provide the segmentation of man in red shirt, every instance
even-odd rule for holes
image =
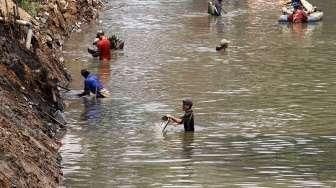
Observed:
[[[294,11],[290,16],[289,14],[288,21],[289,21],[293,23],[300,23],[307,22],[308,18],[307,14],[304,11],[300,5],[295,5],[294,7]]]
[[[99,32],[97,35],[97,38],[99,38],[99,41],[97,43],[97,47],[100,53],[99,57],[100,57],[99,59],[103,61],[109,61],[111,58],[110,46],[111,46],[110,42],[108,38],[109,37],[104,36],[104,34],[103,32]]]

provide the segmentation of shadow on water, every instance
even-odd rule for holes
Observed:
[[[68,68],[73,76],[72,88],[78,91],[83,88],[83,80],[79,73],[81,68],[87,68],[100,77],[105,85],[112,93],[111,99],[94,100],[70,98],[66,114],[69,121],[69,128],[62,147],[63,165],[66,187],[121,187],[336,187],[335,155],[336,139],[334,126],[336,109],[334,104],[336,91],[334,75],[336,71],[334,54],[336,41],[333,13],[336,8],[336,1],[328,0],[322,2],[314,1],[326,13],[323,22],[315,25],[279,25],[277,21],[281,8],[278,3],[263,0],[223,1],[225,12],[223,17],[216,18],[206,15],[207,2],[202,0],[188,1],[155,0],[147,1],[130,0],[122,1],[109,1],[109,7],[101,16],[107,32],[119,32],[126,40],[124,52],[113,52],[113,60],[109,63],[100,63],[89,56],[85,51],[96,31],[96,26],[90,26],[81,33],[75,34],[65,47]],[[195,134],[183,134],[183,126],[169,128],[168,133],[163,137],[159,126],[161,115],[166,114],[183,115],[180,107],[181,99],[190,95],[194,100],[196,130]],[[223,37],[231,41],[227,51],[218,53],[213,49]]]

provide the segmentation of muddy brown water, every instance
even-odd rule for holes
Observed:
[[[66,187],[336,187],[336,131],[335,127],[336,71],[336,26],[333,15],[336,9],[336,0],[315,1],[325,14],[323,22],[304,26],[279,25],[277,21],[280,7],[276,2],[258,0],[232,1],[224,0],[224,9],[228,12],[220,18],[209,17],[206,13],[207,3],[203,0],[122,0],[108,2],[108,8],[101,15],[105,31],[118,33],[126,40],[125,51],[114,53],[111,63],[101,64],[87,54],[86,49],[97,29],[97,25],[91,25],[72,37],[66,44],[65,51],[68,68],[74,79],[71,87],[75,90],[81,90],[83,82],[79,74],[80,68],[88,68],[99,75],[112,94],[111,98],[96,101],[92,99],[71,99],[66,113],[69,123],[69,129],[63,140],[64,145],[61,150],[63,159],[64,183]],[[188,96],[192,97],[195,103],[196,132],[192,134],[184,134],[181,127],[169,126],[166,136],[161,135],[160,118],[163,114],[181,114],[181,99]],[[213,49],[223,37],[230,40],[230,46],[226,52],[217,52]]]

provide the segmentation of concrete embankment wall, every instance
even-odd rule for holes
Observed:
[[[98,15],[98,11],[102,5],[101,1],[93,0],[51,0],[38,3],[38,11],[36,15],[30,15],[20,8],[11,8],[14,3],[10,0],[1,0],[0,5],[1,10],[0,31],[0,145],[0,187],[58,187],[62,180],[62,173],[60,164],[61,158],[58,151],[61,146],[59,140],[66,129],[63,123],[56,115],[65,108],[60,93],[60,86],[65,86],[71,79],[65,69],[61,55],[63,41],[82,24],[95,19]],[[25,42],[28,30],[28,26],[18,25],[15,20],[23,20],[32,24],[33,34],[30,49],[27,49]],[[18,10],[19,14],[14,13]]]

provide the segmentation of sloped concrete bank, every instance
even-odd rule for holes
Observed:
[[[58,151],[61,146],[59,140],[66,129],[66,125],[59,116],[64,107],[62,98],[60,94],[62,88],[71,80],[65,69],[61,53],[63,42],[70,34],[78,29],[81,23],[85,23],[95,19],[98,15],[98,11],[102,6],[102,2],[95,0],[49,0],[39,4],[38,14],[33,17],[18,7],[11,10],[12,1],[7,0],[0,3],[1,12],[0,27],[0,142],[0,187],[58,187],[62,180],[62,173],[60,163],[61,158]],[[32,24],[33,34],[29,50],[25,44],[28,28],[15,23],[17,19],[26,21]]]

